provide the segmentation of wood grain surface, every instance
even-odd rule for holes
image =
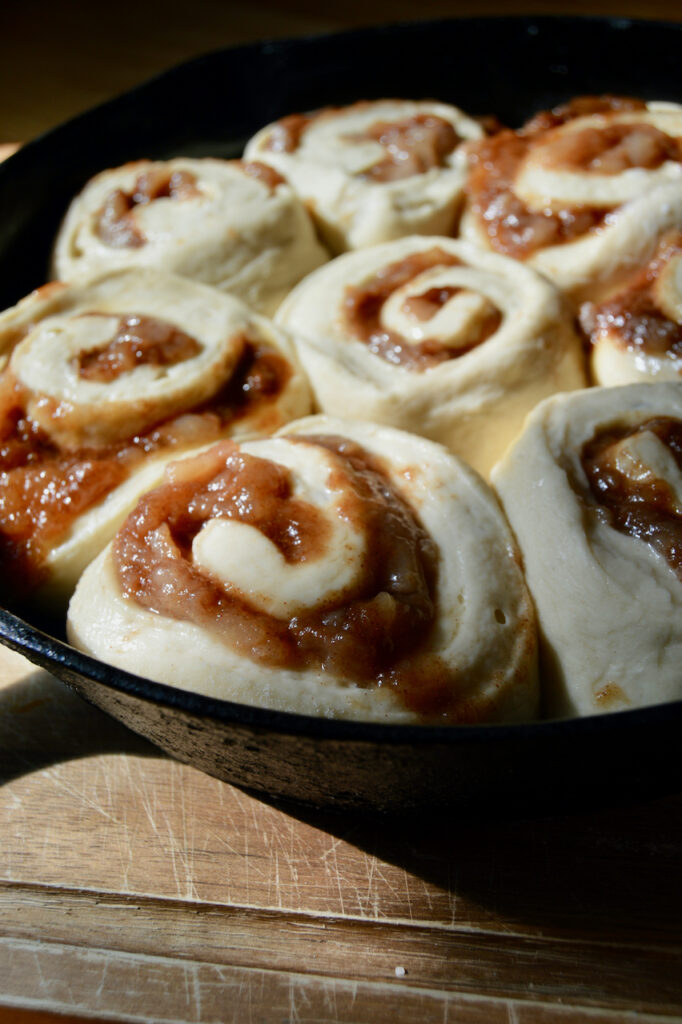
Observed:
[[[682,796],[561,818],[500,821],[485,812],[466,820],[444,816],[425,827],[283,810],[173,761],[75,696],[64,684],[0,647],[0,1024],[55,1024],[59,1021],[262,1022],[415,1024],[611,1024],[682,1020]],[[26,139],[194,54],[258,39],[415,18],[518,13],[577,13],[677,19],[682,17],[678,0],[516,3],[379,0],[325,7],[312,0],[238,2],[169,0],[161,6],[122,0],[102,14],[82,2],[7,1],[0,14],[4,46],[0,70],[0,143]]]
[[[83,701],[52,677],[6,650],[0,652],[0,1005],[125,1020],[174,1021],[506,1021],[511,1022],[656,1020],[682,1014],[682,895],[678,879],[682,849],[681,798],[563,818],[522,821],[476,820],[437,820],[418,831],[399,823],[280,810],[166,757]]]

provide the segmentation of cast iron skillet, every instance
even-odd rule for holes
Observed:
[[[531,114],[580,93],[618,92],[646,98],[682,100],[679,72],[682,26],[623,20],[544,18],[493,18],[419,23],[241,47],[200,57],[60,127],[23,148],[0,169],[0,309],[45,281],[49,247],[69,200],[94,172],[140,157],[161,158],[176,154],[238,156],[251,133],[276,117],[325,105],[383,96],[434,97],[453,102],[472,114],[493,114],[514,127]],[[218,777],[274,799],[292,800],[319,807],[394,812],[481,809],[483,813],[544,812],[670,793],[681,787],[682,761],[677,750],[682,727],[682,702],[582,719],[511,726],[441,727],[399,727],[321,720],[213,700],[151,682],[103,664],[73,650],[63,640],[62,626],[42,628],[0,609],[0,640],[67,682],[83,696],[176,757]]]

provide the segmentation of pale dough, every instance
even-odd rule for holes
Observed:
[[[587,715],[682,699],[682,581],[666,559],[643,539],[617,531],[600,512],[591,498],[581,459],[584,444],[604,427],[633,426],[660,416],[682,419],[682,384],[660,383],[594,389],[548,399],[530,415],[523,434],[493,472],[493,481],[522,550],[528,581],[537,609],[541,638],[541,666],[546,714],[553,716]],[[635,480],[646,475],[666,481],[676,495],[682,515],[682,474],[666,447],[645,430],[619,455],[621,469]]]
[[[340,256],[304,280],[280,307],[275,321],[292,333],[321,409],[329,414],[375,421],[407,430],[441,442],[485,475],[520,430],[527,412],[540,400],[558,391],[583,387],[587,383],[581,345],[560,294],[545,278],[514,260],[493,254],[458,240],[416,236]],[[350,334],[346,316],[349,288],[360,289],[422,253],[434,264],[414,273],[381,307],[378,329],[394,332],[405,346],[418,345],[428,338],[456,355],[424,370],[395,364],[372,351],[369,345]],[[456,290],[429,320],[419,320],[406,310],[414,297],[450,287]],[[481,318],[497,310],[500,324],[487,339],[467,350],[480,328]],[[432,257],[433,252],[446,254],[441,263]]]
[[[278,146],[276,132],[280,123],[271,124],[260,130],[246,146],[245,157],[269,163],[283,174],[306,202],[327,244],[336,252],[363,247],[412,234],[448,234],[454,230],[463,195],[467,166],[459,141],[482,138],[483,130],[477,122],[453,106],[432,101],[386,100],[357,102],[347,107],[327,109],[313,113],[291,152]],[[418,152],[421,142],[417,135],[404,143],[391,141],[390,128],[432,115],[453,127],[459,143],[437,165],[394,180],[372,180],[371,171],[393,151],[397,160]],[[371,136],[376,125],[387,126],[385,146]]]
[[[333,527],[324,551],[302,568],[287,566],[258,529],[229,520],[210,520],[203,528],[210,536],[195,539],[194,561],[224,585],[238,588],[252,604],[286,619],[301,612],[301,602],[317,605],[351,584],[367,558],[362,533],[354,536],[345,520],[345,495],[338,491],[329,453],[314,444],[291,441],[292,435],[345,437],[382,460],[393,486],[412,509],[439,549],[435,623],[429,635],[426,654],[441,659],[456,672],[454,721],[521,721],[534,717],[537,705],[536,642],[533,609],[526,590],[515,545],[492,492],[474,472],[434,443],[386,427],[319,416],[296,421],[274,438],[244,443],[241,450],[286,466],[294,474],[296,494],[322,511]],[[400,701],[391,686],[359,686],[351,680],[311,667],[301,670],[266,666],[233,651],[224,638],[193,623],[163,617],[122,596],[109,547],[85,572],[71,601],[68,630],[71,643],[105,662],[174,686],[223,699],[298,713],[392,723],[416,723],[424,720]]]
[[[550,278],[560,288],[578,301],[599,298],[620,276],[645,259],[655,245],[660,232],[679,220],[679,196],[682,189],[682,161],[670,158],[651,168],[636,166],[637,152],[633,153],[634,165],[613,173],[602,173],[600,169],[552,166],[545,151],[559,140],[570,149],[570,139],[583,131],[607,132],[612,126],[648,125],[679,141],[682,137],[682,106],[663,102],[652,102],[642,111],[614,111],[575,118],[547,132],[532,148],[518,169],[514,181],[514,194],[532,211],[550,210],[571,212],[574,207],[608,212],[604,221],[596,228],[563,243],[540,247],[528,256],[525,262]],[[493,246],[478,217],[467,207],[462,217],[461,236],[486,248]]]
[[[144,267],[83,277],[69,284],[49,284],[0,315],[0,352],[4,352],[5,366],[2,389],[22,388],[26,412],[63,452],[123,442],[171,418],[185,415],[180,434],[171,447],[158,447],[137,464],[125,481],[81,515],[46,556],[47,577],[34,599],[57,607],[68,598],[83,568],[99,552],[143,492],[157,483],[167,460],[198,444],[191,414],[229,382],[243,350],[244,338],[265,344],[282,358],[289,374],[282,391],[226,424],[222,434],[238,438],[266,435],[311,409],[311,393],[287,335],[236,299],[204,285]],[[197,354],[174,365],[141,364],[109,381],[83,379],[78,372],[77,356],[100,348],[115,334],[123,315],[153,317],[186,333],[200,344]]]
[[[286,182],[269,183],[266,176],[250,173],[255,165],[237,161],[178,157],[165,162],[138,161],[105,171],[90,180],[71,204],[56,239],[52,275],[65,281],[80,273],[126,266],[150,266],[197,280],[238,296],[254,309],[270,316],[286,293],[301,278],[328,259],[328,254],[318,241],[310,218],[302,203]],[[125,244],[125,234],[115,224],[103,238],[100,226],[103,210],[117,192],[125,197],[121,203],[131,206],[123,221],[136,244]],[[190,176],[191,184],[149,200],[136,187],[140,180],[171,179],[173,174]],[[135,196],[141,194],[144,201],[135,202]]]

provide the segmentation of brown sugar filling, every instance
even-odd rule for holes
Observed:
[[[402,305],[403,312],[421,322],[429,321],[455,295],[461,293],[463,289],[455,286],[436,286],[428,289],[420,295],[412,295],[406,298]]]
[[[273,152],[279,152],[292,153],[299,147],[303,134],[314,120],[321,115],[323,111],[310,114],[294,114],[286,116],[275,123],[265,142],[265,148]]]
[[[634,427],[609,427],[599,432],[584,445],[581,455],[582,465],[589,483],[591,498],[597,505],[606,522],[616,530],[644,541],[665,558],[682,581],[682,516],[677,509],[677,503],[670,485],[663,479],[647,479],[637,482],[619,470],[615,463],[616,445],[625,439],[644,431],[652,432],[668,447],[678,465],[682,470],[682,421],[671,417],[656,417],[643,422]]]
[[[195,358],[203,348],[196,340],[166,321],[138,314],[121,317],[115,334],[107,343],[97,348],[81,352],[72,360],[81,379],[106,383],[110,382],[142,365],[169,366]]]
[[[231,378],[207,403],[162,422],[150,425],[149,429],[121,443],[66,451],[57,446],[26,413],[24,392],[8,371],[0,381],[0,564],[3,570],[0,593],[9,600],[19,600],[42,582],[43,564],[50,547],[64,538],[78,517],[89,510],[126,479],[147,455],[208,443],[222,436],[230,423],[239,418],[254,413],[261,403],[272,401],[281,391],[292,373],[286,360],[268,346],[242,337],[242,355]],[[99,373],[119,375],[116,352],[108,352],[99,350]],[[174,328],[145,317],[146,327],[155,322],[156,338],[152,346],[158,358],[158,333],[166,331],[172,340]]]
[[[523,260],[539,249],[572,241],[603,223],[608,210],[585,207],[577,207],[556,211],[548,209],[533,211],[514,193],[514,184],[518,170],[533,144],[532,139],[506,129],[492,137],[476,143],[469,149],[470,171],[467,189],[473,213],[487,235],[492,248],[501,253]]]
[[[654,169],[661,166],[665,161],[682,162],[682,140],[669,136],[653,125],[647,124],[615,123],[598,127],[588,126],[579,131],[557,137],[546,142],[543,148],[542,162],[544,166],[607,175],[619,174],[631,168]]]
[[[515,193],[515,179],[523,161],[538,145],[542,146],[545,166],[579,170],[584,173],[616,174],[633,167],[652,169],[669,160],[682,161],[682,143],[651,125],[640,123],[590,126],[569,135],[558,135],[553,141],[547,133],[573,119],[584,115],[645,109],[645,103],[618,97],[580,97],[553,111],[541,112],[517,132],[506,130],[468,146],[470,172],[467,188],[472,210],[494,249],[504,254],[523,260],[540,249],[572,241],[601,226],[610,209],[581,206],[552,209],[532,210]]]
[[[377,121],[362,132],[346,134],[345,139],[350,142],[375,141],[385,150],[385,156],[357,176],[372,182],[389,182],[422,173],[432,168],[445,166],[447,158],[462,140],[450,122],[436,114],[419,113],[394,121]],[[281,119],[273,125],[264,147],[272,152],[294,153],[300,145],[302,137],[314,121],[338,113],[341,108],[328,107],[309,114],[293,114]],[[345,110],[367,108],[368,104],[363,101]]]
[[[160,198],[169,198],[180,201],[198,196],[202,193],[196,184],[196,176],[189,171],[178,171],[170,172],[162,167],[148,171],[138,176],[131,193],[120,189],[113,190],[107,197],[103,206],[96,216],[95,233],[104,243],[114,248],[139,248],[146,244],[147,239],[136,223],[133,214],[137,206],[146,205]]]
[[[424,173],[432,168],[445,166],[447,157],[453,152],[461,140],[451,123],[438,115],[421,113],[396,121],[377,121],[363,132],[345,136],[350,141],[374,141],[380,144],[385,152],[385,156],[359,175],[363,179],[379,183],[394,181]]]
[[[365,343],[370,351],[391,363],[415,370],[424,370],[460,356],[482,343],[498,329],[502,318],[500,311],[491,305],[488,314],[479,321],[475,331],[460,348],[449,347],[438,339],[426,339],[416,343],[409,342],[397,332],[386,328],[381,321],[383,307],[392,294],[425,271],[440,266],[457,266],[462,262],[454,255],[436,247],[411,255],[384,267],[360,286],[349,286],[346,290],[343,314],[345,326],[351,336]],[[405,311],[421,321],[430,319],[451,297],[464,289],[445,287],[428,289],[420,296],[411,296],[406,300]]]
[[[282,669],[317,669],[366,687],[391,686],[407,706],[424,715],[455,714],[455,678],[426,648],[436,620],[436,589],[439,555],[436,545],[391,483],[381,460],[350,440],[334,437],[289,437],[293,443],[323,447],[332,455],[328,485],[343,492],[339,514],[365,537],[365,554],[361,569],[350,585],[290,619],[278,618],[250,604],[247,596],[214,579],[192,563],[192,542],[208,519],[230,519],[249,524],[269,538],[289,563],[323,560],[332,534],[322,511],[296,495],[289,469],[239,450],[232,442],[223,442],[194,459],[174,464],[167,473],[167,482],[141,500],[114,541],[114,565],[124,595],[149,610],[203,627],[244,657],[261,664]]]
[[[579,319],[583,332],[593,346],[607,337],[626,351],[636,351],[659,357],[682,358],[682,324],[669,318],[659,304],[656,295],[656,283],[670,260],[682,253],[682,234],[676,233],[663,239],[653,259],[639,271],[627,287],[610,300],[600,304],[586,303],[581,307]]]
[[[276,189],[278,185],[285,184],[287,180],[272,167],[259,161],[247,161],[249,162],[237,161],[244,174],[259,181],[272,191]]]
[[[601,95],[585,95],[576,97],[549,110],[539,112],[526,122],[520,130],[522,134],[534,134],[543,133],[577,118],[596,114],[623,113],[646,110],[646,103],[641,99],[610,94]]]

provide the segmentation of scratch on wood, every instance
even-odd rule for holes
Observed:
[[[341,841],[337,839],[333,842],[331,847],[324,859],[327,872],[335,879],[341,913],[345,915],[346,909],[344,895],[343,881],[338,860],[338,851]],[[330,853],[334,865],[331,869],[327,859]]]
[[[53,766],[42,770],[39,774],[44,777],[49,778],[51,782],[56,788],[61,789],[83,806],[87,807],[116,825],[126,825],[122,819],[106,810],[101,803],[91,798],[82,790],[78,790],[68,782],[68,764]]]
[[[507,1003],[508,1024],[519,1024],[519,1019],[516,1006],[512,1003]]]

